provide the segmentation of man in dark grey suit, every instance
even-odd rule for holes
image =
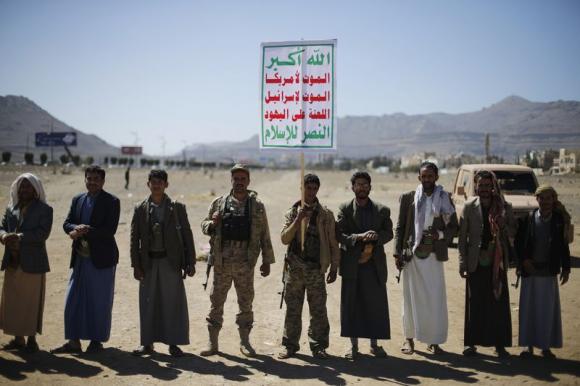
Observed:
[[[140,281],[139,296],[141,336],[141,346],[132,353],[137,356],[152,354],[154,341],[168,344],[170,355],[177,357],[184,355],[178,345],[189,345],[189,321],[187,299],[183,279],[188,275],[193,276],[195,272],[195,253],[193,237],[186,211],[185,205],[172,200],[164,193],[169,184],[166,170],[152,170],[149,175],[147,184],[151,192],[149,197],[136,206],[131,224],[131,266],[133,267],[135,279]]]
[[[390,339],[390,331],[386,285],[387,276],[386,255],[383,246],[393,238],[392,222],[389,208],[371,200],[369,196],[371,188],[371,176],[365,172],[355,172],[351,178],[352,191],[356,194],[354,199],[341,205],[338,212],[337,231],[341,249],[340,273],[342,277],[341,296],[341,336],[350,337],[352,346],[344,357],[353,361],[358,355],[358,337],[371,338],[371,353],[377,357],[386,357],[386,353],[382,347],[378,345],[377,339]]]

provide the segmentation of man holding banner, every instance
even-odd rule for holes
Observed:
[[[330,329],[327,315],[326,304],[327,295],[324,275],[330,266],[330,271],[326,279],[326,283],[332,283],[336,280],[340,254],[335,234],[335,222],[333,213],[319,202],[316,196],[320,186],[319,177],[313,174],[306,174],[304,178],[304,206],[301,207],[301,201],[297,201],[286,214],[285,223],[281,233],[281,240],[284,245],[288,245],[286,259],[286,289],[284,298],[287,307],[284,328],[284,334],[282,344],[285,348],[277,355],[281,359],[291,358],[300,349],[299,342],[302,324],[302,314],[305,292],[307,297],[310,313],[310,324],[308,332],[310,346],[313,356],[320,359],[325,359],[329,357],[325,350],[329,344],[329,333]],[[307,224],[303,235],[300,230],[303,220]]]

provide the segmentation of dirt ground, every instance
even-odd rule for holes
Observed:
[[[559,359],[551,361],[541,359],[521,360],[516,356],[502,361],[495,358],[491,349],[480,349],[481,356],[465,359],[461,354],[463,346],[464,284],[458,273],[457,251],[453,248],[445,268],[449,316],[449,339],[443,347],[448,353],[435,357],[428,354],[423,344],[418,343],[416,355],[405,356],[398,351],[402,342],[401,303],[401,286],[396,283],[394,261],[389,259],[388,291],[392,338],[382,343],[390,357],[380,360],[368,355],[368,342],[361,342],[362,357],[353,364],[341,358],[349,346],[348,340],[340,337],[340,281],[328,286],[328,310],[331,327],[329,361],[311,358],[306,337],[308,310],[304,309],[304,324],[300,356],[284,361],[276,359],[282,335],[284,310],[278,308],[284,250],[279,238],[284,212],[299,196],[299,171],[254,171],[250,188],[255,189],[266,205],[277,262],[266,279],[256,274],[255,321],[251,339],[259,355],[253,359],[244,358],[239,351],[235,316],[237,309],[235,292],[231,291],[225,309],[225,321],[220,340],[221,355],[208,358],[198,356],[208,340],[204,320],[209,308],[208,292],[203,291],[206,265],[198,262],[196,275],[186,280],[189,309],[191,345],[182,347],[189,355],[175,359],[167,355],[167,346],[156,344],[157,354],[149,358],[136,358],[129,354],[139,343],[138,283],[133,279],[129,256],[129,229],[133,206],[147,195],[146,170],[133,169],[129,191],[124,189],[123,169],[108,170],[105,189],[121,198],[121,219],[116,237],[120,251],[120,262],[117,268],[111,339],[102,353],[54,356],[47,351],[63,343],[64,335],[63,319],[65,294],[69,273],[70,241],[61,229],[73,195],[84,190],[83,174],[78,170],[69,175],[53,174],[49,168],[33,169],[43,180],[50,204],[54,209],[54,226],[48,242],[51,270],[48,275],[43,334],[37,338],[42,351],[32,355],[0,351],[0,383],[75,385],[105,383],[112,385],[154,383],[164,381],[198,384],[232,384],[239,381],[254,384],[377,384],[383,382],[397,384],[471,383],[488,384],[539,384],[551,382],[562,384],[578,384],[580,372],[580,313],[578,297],[580,284],[577,274],[580,263],[580,223],[576,228],[575,242],[571,246],[573,267],[570,282],[561,288],[564,340],[564,349],[553,350]],[[215,194],[221,194],[229,190],[229,174],[225,170],[204,174],[200,171],[171,171],[168,195],[186,203],[198,253],[208,246],[208,238],[202,235],[199,224]],[[415,175],[374,175],[372,198],[391,207],[394,223],[398,214],[398,197],[402,192],[414,189],[417,183]],[[339,204],[352,198],[348,172],[321,172],[320,200],[335,212]],[[560,193],[561,200],[570,208],[577,223],[580,216],[580,177],[540,177],[541,182],[551,182]],[[0,167],[0,208],[7,205],[10,184],[23,169]],[[518,291],[510,286],[513,333],[513,341],[517,345],[518,323]],[[453,175],[443,175],[440,182],[448,189],[452,186]],[[392,256],[392,242],[386,245],[387,256]],[[10,337],[0,334],[0,344],[7,343]],[[520,348],[507,349],[511,354],[519,354]],[[510,281],[515,283],[515,272],[508,273]]]

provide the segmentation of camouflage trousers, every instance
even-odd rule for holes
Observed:
[[[327,295],[324,274],[320,273],[320,268],[310,267],[300,263],[292,262],[288,266],[285,298],[285,302],[287,307],[286,312],[282,345],[295,351],[300,349],[299,343],[302,327],[302,314],[305,292],[308,301],[310,317],[310,322],[308,330],[309,344],[312,351],[327,348],[329,344],[329,333],[330,329],[327,314],[326,303]]]
[[[250,265],[247,259],[247,248],[233,248],[227,247],[223,249],[223,264],[219,267],[214,267],[213,283],[210,295],[210,299],[211,305],[209,314],[207,318],[208,326],[221,329],[223,321],[224,304],[227,298],[227,295],[233,283],[236,291],[239,308],[239,312],[236,316],[236,323],[240,329],[251,329],[253,324],[253,316],[252,305],[254,297],[254,270]]]

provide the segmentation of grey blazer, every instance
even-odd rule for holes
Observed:
[[[476,196],[466,201],[460,217],[460,227],[458,240],[458,244],[460,271],[474,272],[477,268],[480,254],[480,249],[481,237],[483,230],[483,223],[481,207],[479,197]],[[506,225],[503,232],[500,236],[503,240],[504,252],[504,266],[507,267],[509,253],[507,249],[508,247],[507,243],[509,238],[514,238],[517,230],[517,224],[514,217],[511,204],[505,202],[506,221]]]
[[[20,243],[20,255],[19,257],[21,270],[28,273],[45,273],[50,271],[47,251],[46,246],[46,241],[50,234],[53,220],[53,211],[52,207],[38,200],[34,200],[30,205],[24,217],[21,227],[17,231],[19,213],[19,209],[11,208],[7,208],[0,227],[0,238],[3,234],[16,232],[23,234]],[[8,248],[5,248],[4,254],[1,266],[1,270],[5,270],[11,257],[11,253]]]
[[[165,214],[163,233],[167,257],[174,268],[181,269],[187,266],[194,266],[196,262],[193,236],[188,219],[185,205],[179,202],[173,201],[166,197],[168,201]],[[151,267],[151,261],[149,257],[150,229],[149,200],[147,199],[140,204],[136,206],[134,212],[131,224],[130,241],[131,266],[140,268],[146,270]],[[177,234],[181,231],[181,235]]]

